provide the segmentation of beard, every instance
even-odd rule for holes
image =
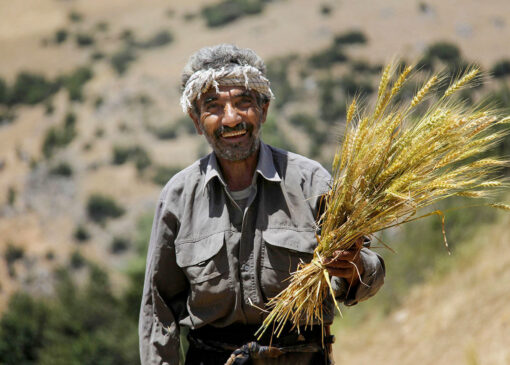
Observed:
[[[226,126],[222,126],[215,130],[212,134],[208,134],[202,127],[202,130],[207,140],[216,155],[220,158],[231,161],[240,161],[246,159],[258,150],[260,143],[261,122],[259,121],[257,128],[255,129],[253,124],[249,124],[244,121],[232,128]],[[223,133],[231,132],[245,130],[246,130],[246,134],[249,140],[235,143],[225,142],[221,137]]]

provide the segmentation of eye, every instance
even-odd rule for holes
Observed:
[[[237,104],[238,106],[239,107],[244,109],[247,108],[251,107],[253,105],[253,101],[252,98],[246,97],[242,97]]]
[[[210,102],[205,105],[205,111],[209,112],[213,112],[217,110],[219,108],[219,104],[215,102]]]

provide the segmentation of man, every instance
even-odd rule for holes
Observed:
[[[266,118],[272,94],[263,61],[251,50],[238,48],[232,45],[221,45],[201,49],[190,58],[182,76],[183,93],[181,104],[193,121],[198,133],[203,134],[213,149],[213,153],[196,162],[173,177],[161,192],[154,220],[149,248],[139,328],[142,365],[179,364],[179,329],[188,326],[190,347],[186,357],[186,364],[291,364],[296,365],[327,363],[327,352],[322,345],[323,332],[320,325],[297,332],[289,330],[276,339],[268,335],[257,342],[254,334],[266,315],[264,304],[288,285],[287,279],[301,261],[310,261],[316,244],[317,219],[320,215],[320,197],[329,190],[330,175],[320,164],[301,156],[266,145],[260,139],[261,128]],[[360,244],[356,249],[340,252],[328,264],[337,298],[349,306],[373,295],[383,283],[384,267],[381,258]],[[325,324],[331,324],[334,315],[330,301],[326,301]],[[325,336],[326,343],[330,343],[331,336]]]

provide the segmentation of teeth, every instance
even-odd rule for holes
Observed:
[[[232,137],[242,135],[246,133],[246,130],[242,130],[240,131],[236,131],[224,133],[221,135],[224,137]]]

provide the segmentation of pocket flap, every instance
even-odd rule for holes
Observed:
[[[220,232],[199,240],[195,241],[176,242],[175,245],[177,264],[181,267],[185,267],[197,265],[210,259],[218,253],[224,244],[224,232]]]
[[[269,245],[285,248],[289,250],[305,253],[312,254],[317,245],[317,242],[314,231],[298,231],[286,229],[269,229],[261,233],[263,238]]]

